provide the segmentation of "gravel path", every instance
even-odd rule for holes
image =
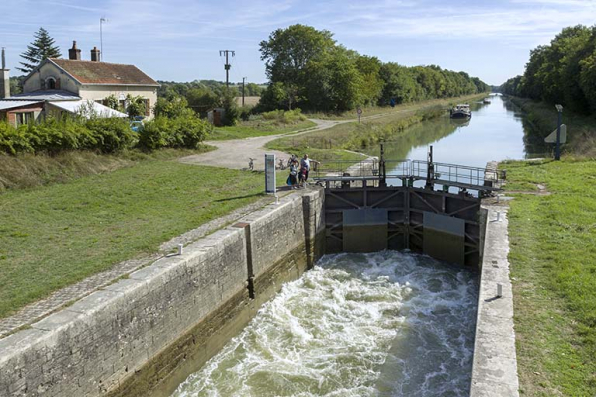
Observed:
[[[317,124],[315,127],[296,132],[258,137],[221,141],[205,141],[206,144],[217,147],[217,150],[200,154],[187,156],[180,159],[182,163],[221,167],[235,169],[244,169],[248,168],[249,157],[255,159],[254,164],[254,170],[264,170],[264,154],[275,154],[277,157],[288,158],[289,154],[273,150],[267,150],[263,147],[269,142],[284,136],[295,136],[316,131],[328,129],[340,124],[352,122],[355,120],[325,120],[311,119],[309,120]]]

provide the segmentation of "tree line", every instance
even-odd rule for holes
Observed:
[[[335,41],[332,32],[298,24],[284,29],[278,29],[271,33],[268,39],[260,43],[261,58],[266,64],[266,73],[270,83],[261,96],[260,107],[264,110],[299,107],[306,110],[339,112],[353,109],[358,106],[399,104],[429,99],[452,97],[489,91],[490,87],[479,79],[464,72],[456,72],[442,69],[436,65],[408,67],[391,62],[383,63],[378,58],[364,55],[346,48]]]
[[[564,28],[548,45],[538,46],[530,52],[530,58],[525,68],[524,74],[513,77],[500,86],[499,90],[503,93],[553,103],[559,103],[578,113],[589,114],[596,114],[596,25],[592,27],[578,26]]]

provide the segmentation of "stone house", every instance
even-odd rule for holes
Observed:
[[[157,93],[158,83],[134,65],[100,62],[100,51],[96,48],[91,49],[91,61],[81,60],[81,51],[73,41],[73,46],[69,51],[69,59],[47,58],[23,80],[23,93],[21,94],[0,99],[0,119],[7,119],[14,124],[37,119],[51,109],[54,114],[57,110],[71,112],[91,100],[100,114],[119,117],[124,115],[120,112],[115,113],[102,105],[106,98],[113,95],[119,100],[121,105],[125,106],[127,95],[142,97],[145,101],[146,115],[150,119],[153,115],[153,108],[157,100]],[[27,103],[26,107],[21,108],[16,102]],[[3,72],[7,79],[8,71],[3,68]],[[29,111],[31,106],[36,107],[34,112]],[[63,101],[79,101],[67,103]]]

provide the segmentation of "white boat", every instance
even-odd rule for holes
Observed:
[[[454,108],[450,109],[450,117],[453,118],[471,118],[471,112],[469,104],[459,104],[454,107]]]

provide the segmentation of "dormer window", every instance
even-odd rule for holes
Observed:
[[[56,84],[56,79],[52,77],[48,77],[46,80],[46,88],[49,89],[54,90],[52,89],[57,89]]]

